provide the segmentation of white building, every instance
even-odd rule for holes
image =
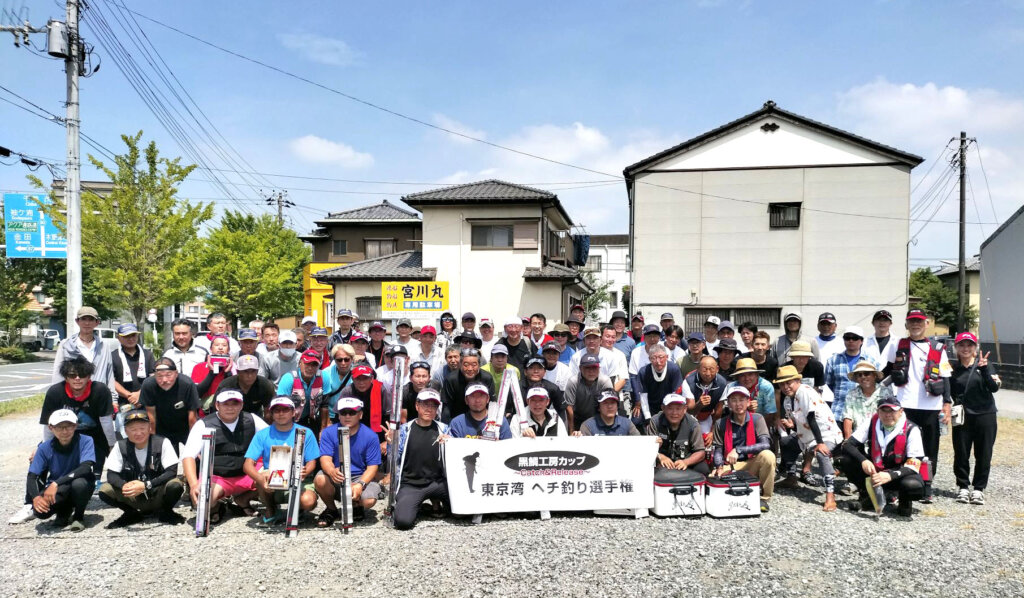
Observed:
[[[982,243],[980,250],[980,297],[979,338],[983,351],[991,351],[990,358],[1004,382],[1005,387],[1017,390],[1024,390],[1024,310],[1021,299],[1024,295],[1024,229],[1024,206],[1022,206]],[[998,334],[998,351],[996,340]]]
[[[778,108],[769,100],[761,109],[625,168],[630,214],[633,304],[651,322],[668,310],[687,331],[698,330],[709,313],[738,324],[749,320],[777,336],[783,312],[793,309],[804,313],[806,331],[814,334],[817,314],[827,310],[836,314],[840,327],[856,324],[869,327],[872,313],[881,307],[892,311],[898,321],[907,304],[910,171],[922,158]]]
[[[608,303],[597,310],[598,321],[605,322],[609,321],[613,312],[617,310],[625,310],[622,306],[622,297],[623,287],[629,285],[629,236],[624,234],[618,235],[591,235],[589,254],[586,264],[579,270],[593,272],[595,281],[599,285],[610,282]]]
[[[478,318],[489,317],[499,326],[508,317],[539,312],[546,314],[549,326],[565,318],[571,305],[579,301],[590,290],[582,280],[575,266],[573,241],[569,232],[573,223],[554,193],[496,180],[490,180],[412,194],[401,199],[422,214],[422,249],[406,251],[323,270],[314,275],[319,282],[333,285],[335,307],[360,306],[359,315],[362,320],[373,320],[380,315],[381,281],[449,281],[449,309],[459,318],[464,311],[473,311]]]

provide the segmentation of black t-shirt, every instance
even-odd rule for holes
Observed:
[[[525,337],[522,337],[518,345],[513,346],[509,343],[507,338],[503,338],[497,342],[508,348],[508,363],[517,367],[521,372],[525,372],[526,361],[535,356],[535,350],[531,341]]]
[[[243,395],[243,410],[256,415],[262,418],[271,401],[276,395],[276,388],[272,382],[264,376],[258,375],[248,392],[243,392],[239,384],[237,375],[224,378],[218,386],[218,393],[231,389],[240,391]]]
[[[65,382],[60,382],[52,385],[45,394],[39,421],[41,425],[48,425],[50,414],[61,409],[68,409],[76,413],[79,419],[77,429],[91,437],[103,436],[100,420],[101,417],[113,415],[113,407],[109,388],[101,382],[91,381],[87,394],[80,402],[67,395]],[[97,446],[97,452],[102,448]]]
[[[434,481],[444,480],[444,474],[439,456],[439,445],[436,441],[439,435],[439,430],[437,424],[433,423],[428,427],[422,427],[414,420],[410,427],[409,434],[404,449],[404,462],[402,467],[401,484],[415,486],[425,486]]]
[[[131,381],[125,382],[124,369],[118,349],[114,349],[111,353],[111,360],[115,381],[130,392],[135,392],[141,389],[141,385],[147,377],[152,376],[155,370],[155,358],[149,350],[137,347],[134,357],[125,351],[125,357],[131,374]],[[144,356],[144,366],[145,376],[140,378],[138,374],[139,361],[140,356]],[[123,405],[128,401],[119,397],[119,403]]]
[[[143,383],[140,395],[140,403],[145,407],[151,407],[155,409],[156,421],[156,433],[169,439],[174,443],[184,443],[189,433],[188,416],[189,411],[197,411],[200,407],[198,392],[195,384],[189,377],[179,373],[175,385],[165,392],[157,383],[155,377],[150,377]]]
[[[757,364],[757,369],[763,370],[759,377],[766,379],[769,383],[773,383],[777,376],[778,369],[779,365],[777,359],[768,353],[764,363]],[[741,354],[739,358],[748,358],[755,359],[750,351],[745,353]]]

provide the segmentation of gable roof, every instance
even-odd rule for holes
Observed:
[[[329,213],[325,219],[316,221],[317,224],[332,221],[357,222],[402,222],[419,221],[419,213],[401,208],[385,199],[379,204],[369,205],[338,212]]]
[[[456,185],[415,193],[402,197],[402,201],[412,207],[427,206],[469,204],[539,204],[544,208],[553,207],[571,228],[573,223],[555,194],[544,190],[496,179],[491,179],[477,182]]]
[[[320,282],[327,282],[337,280],[433,280],[436,274],[436,268],[422,268],[422,251],[407,250],[386,256],[364,260],[337,267],[321,270],[313,276]]]
[[[809,128],[824,134],[871,150],[884,155],[895,161],[908,165],[912,168],[923,162],[923,158],[857,135],[779,108],[774,101],[768,100],[763,104],[762,108],[719,127],[649,157],[625,168],[623,174],[629,178],[667,158],[690,150],[719,138],[754,121],[770,116]]]

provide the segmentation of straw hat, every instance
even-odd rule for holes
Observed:
[[[856,381],[855,375],[860,372],[869,372],[874,373],[877,381],[881,381],[884,375],[881,371],[878,370],[874,364],[867,360],[862,360],[857,363],[852,371],[848,373],[847,377],[852,381]]]
[[[802,379],[802,375],[797,370],[795,366],[791,365],[786,365],[779,368],[777,374],[777,378],[772,382],[775,384],[781,384],[788,381],[796,379]]]
[[[804,356],[809,357],[813,357],[814,355],[811,348],[810,342],[802,340],[798,340],[791,344],[788,354],[789,357]]]
[[[736,368],[731,377],[735,378],[742,374],[749,373],[763,373],[763,370],[757,369],[756,362],[751,358],[745,358],[738,360]]]

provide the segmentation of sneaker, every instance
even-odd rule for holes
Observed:
[[[975,489],[972,492],[970,496],[970,504],[977,505],[984,505],[985,501],[983,491]]]
[[[765,513],[769,512],[769,504],[767,500],[761,499],[760,502],[760,509],[761,513]]]
[[[935,497],[929,488],[924,497],[919,501],[923,504],[933,504],[935,501]]]
[[[12,515],[8,521],[9,524],[21,524],[36,518],[31,504],[25,504],[13,515]]]
[[[107,529],[118,529],[143,521],[145,517],[141,512],[132,510],[124,512],[110,523],[107,525]]]
[[[960,488],[958,492],[957,498],[957,502],[965,504],[969,504],[971,501],[971,492],[966,488]]]
[[[68,526],[70,522],[70,518],[66,517],[56,516],[51,524],[54,527],[59,528],[63,528]]]
[[[84,531],[86,527],[83,521],[76,519],[70,523],[67,529],[72,532],[79,532]]]

